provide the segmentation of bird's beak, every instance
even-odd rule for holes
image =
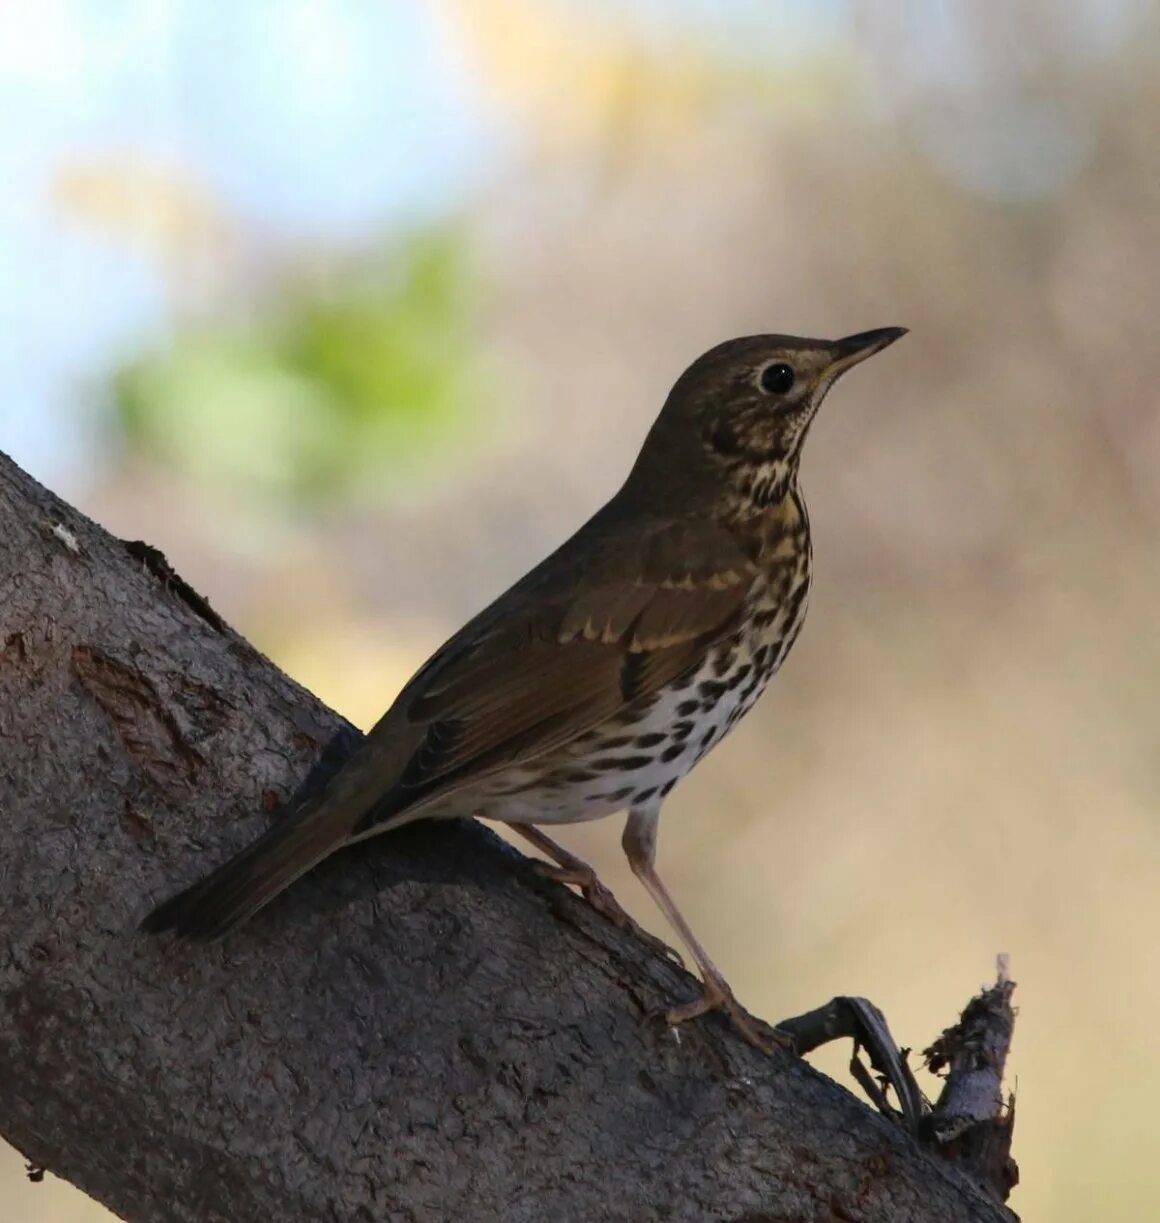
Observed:
[[[850,368],[885,348],[907,333],[908,328],[898,327],[886,327],[852,335],[834,342],[835,359],[826,369],[823,377],[827,382],[832,380]]]

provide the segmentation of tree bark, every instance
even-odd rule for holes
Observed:
[[[0,1133],[20,1150],[134,1223],[360,1220],[593,1220],[994,1221],[1013,1217],[966,1178],[790,1053],[758,1054],[715,1016],[682,1027],[679,1038],[645,1019],[656,1007],[694,991],[687,974],[605,922],[478,824],[416,826],[335,855],[240,932],[215,945],[177,944],[138,935],[134,927],[151,903],[190,881],[255,836],[318,764],[350,747],[351,729],[228,628],[152,551],[111,537],[0,457]]]

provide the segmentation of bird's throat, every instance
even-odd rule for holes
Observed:
[[[779,511],[796,489],[797,477],[797,463],[793,460],[779,457],[762,461],[740,464],[732,470],[727,497],[731,517],[742,519],[765,516],[770,510]]]

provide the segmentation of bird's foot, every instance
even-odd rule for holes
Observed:
[[[664,1014],[665,1023],[674,1029],[681,1024],[710,1012],[720,1010],[726,1013],[737,1030],[746,1041],[764,1053],[772,1053],[775,1047],[794,1049],[793,1039],[787,1034],[765,1025],[759,1028],[753,1017],[739,1004],[731,990],[724,980],[709,976],[704,979],[701,996],[693,1001],[668,1009]]]
[[[538,874],[564,884],[577,887],[589,905],[619,929],[632,934],[664,957],[672,959],[679,965],[684,966],[683,959],[677,951],[642,928],[623,908],[610,890],[601,882],[593,869],[586,864],[565,867],[537,861],[534,866]]]

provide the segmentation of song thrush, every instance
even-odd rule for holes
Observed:
[[[905,334],[903,328],[885,328],[830,341],[765,334],[726,341],[697,359],[676,382],[621,490],[566,542],[453,636],[416,674],[326,788],[205,879],[156,908],[142,927],[211,938],[247,919],[321,859],[353,841],[423,818],[476,815],[510,824],[559,863],[555,876],[579,886],[593,903],[618,921],[624,915],[587,866],[552,842],[535,826],[589,820],[628,809],[623,845],[632,868],[691,952],[704,978],[703,997],[667,1012],[673,1024],[718,1007],[726,1007],[749,1040],[763,1042],[665,888],[654,867],[659,813],[669,791],[750,708],[787,655],[804,620],[813,566],[808,519],[797,481],[802,444],[818,406],[839,375]]]

